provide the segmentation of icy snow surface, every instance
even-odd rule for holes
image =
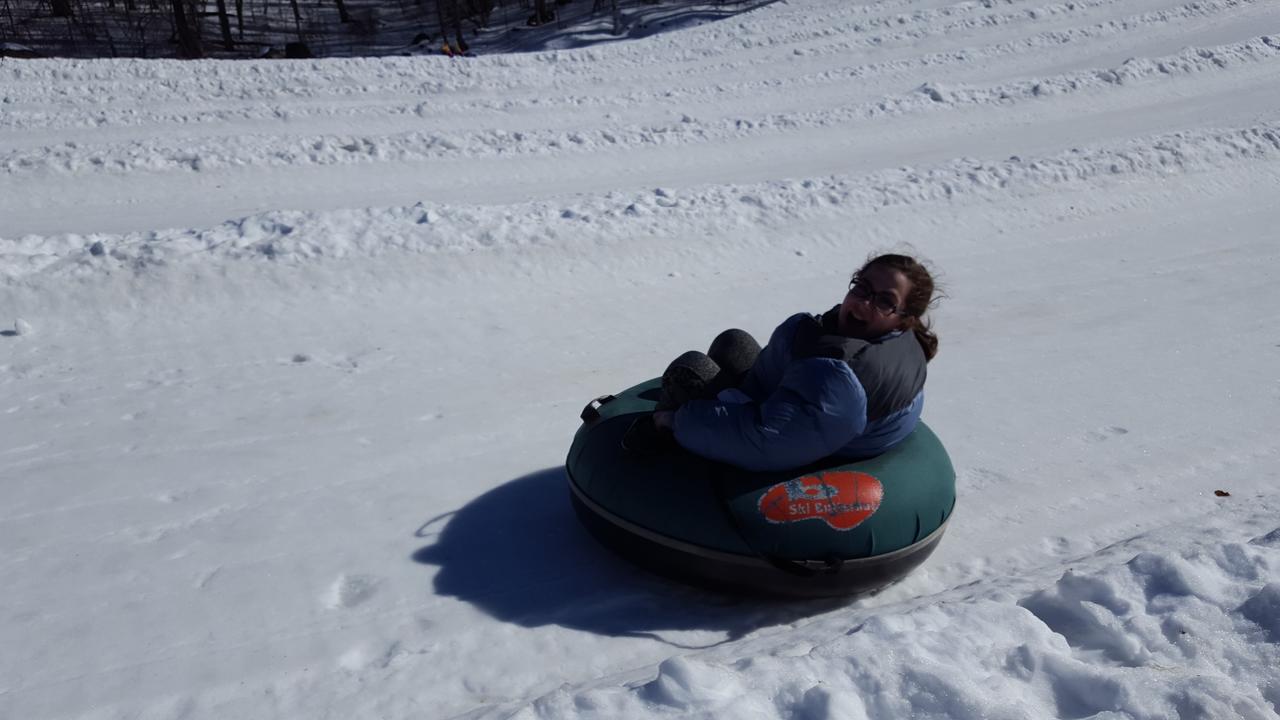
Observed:
[[[885,0],[869,3],[792,0],[705,26],[579,50],[501,56],[278,62],[0,61],[0,718],[1280,718],[1280,313],[1280,2],[1238,0]],[[953,453],[960,504],[938,553],[903,582],[865,600],[776,604],[704,593],[640,573],[593,543],[570,513],[561,465],[584,402],[658,373],[669,358],[737,325],[763,338],[789,313],[834,305],[855,265],[871,251],[908,247],[933,261],[948,293],[935,315],[942,351],[931,367],[926,418]]]

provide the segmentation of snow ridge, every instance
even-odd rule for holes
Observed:
[[[904,167],[863,176],[844,176],[744,185],[711,186],[674,193],[660,189],[650,193],[615,194],[569,203],[538,202],[494,207],[418,203],[414,206],[318,212],[277,211],[228,222],[213,228],[154,231],[148,233],[28,236],[0,243],[0,276],[13,280],[39,275],[48,278],[142,271],[164,265],[208,262],[212,258],[290,263],[379,255],[389,252],[460,253],[529,246],[551,247],[582,241],[606,242],[619,234],[639,236],[660,233],[663,223],[676,219],[690,223],[710,212],[718,224],[774,224],[835,210],[869,212],[881,207],[952,201],[965,196],[1001,197],[1035,193],[1107,179],[1158,177],[1205,170],[1237,162],[1280,157],[1280,121],[1238,129],[1177,133],[1133,140],[1113,147],[1079,148],[1044,158],[1012,157],[999,163],[963,158],[932,168]]]
[[[819,620],[789,631],[784,641],[766,636],[672,658],[643,673],[645,679],[598,682],[583,688],[563,688],[528,702],[480,709],[460,717],[522,720],[650,715],[701,718],[756,716],[853,720],[889,717],[938,718],[1087,717],[1110,713],[1141,720],[1175,717],[1232,717],[1247,720],[1271,720],[1280,706],[1280,687],[1255,685],[1246,679],[1280,663],[1280,646],[1271,641],[1280,622],[1280,584],[1263,580],[1280,570],[1280,529],[1269,530],[1275,516],[1253,511],[1242,522],[1232,510],[1222,510],[1210,522],[1204,537],[1194,539],[1180,528],[1167,528],[1135,537],[1071,562],[1071,567],[956,588],[927,597],[866,607]]]
[[[592,130],[490,130],[446,132],[410,131],[379,135],[276,136],[252,135],[237,138],[211,137],[194,143],[190,138],[154,139],[119,144],[71,142],[0,154],[0,170],[14,177],[27,172],[57,171],[66,173],[201,170],[231,167],[329,165],[359,162],[418,161],[454,158],[585,153],[632,149],[639,147],[727,142],[762,133],[785,133],[801,128],[820,128],[851,124],[860,120],[970,106],[992,106],[1124,86],[1155,79],[1231,69],[1280,57],[1280,40],[1268,35],[1215,47],[1189,48],[1174,55],[1155,58],[1132,58],[1115,68],[1088,70],[985,87],[951,86],[926,82],[913,92],[816,112],[777,113],[759,117],[700,120],[686,114],[677,122],[661,125],[617,126]],[[427,112],[425,103],[411,112]],[[405,114],[411,111],[403,106],[394,112]]]

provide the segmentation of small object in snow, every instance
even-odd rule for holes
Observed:
[[[943,103],[948,102],[948,96],[939,88],[929,83],[925,83],[918,88],[918,91],[924,94],[934,102]]]
[[[14,327],[12,331],[9,334],[13,336],[18,336],[31,335],[33,328],[24,320],[20,318],[15,320]]]
[[[305,354],[300,353],[292,355],[292,363],[305,363],[309,361],[310,357]]]
[[[1218,497],[1230,497],[1230,492],[1223,490],[1215,490],[1214,494]]]
[[[96,257],[101,256],[105,253],[105,247],[101,241],[96,241],[90,246],[89,250],[90,254]]]

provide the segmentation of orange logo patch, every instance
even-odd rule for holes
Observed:
[[[761,497],[759,503],[760,512],[770,523],[789,523],[812,519],[821,519],[834,529],[844,531],[856,527],[877,511],[883,499],[883,486],[877,478],[865,473],[849,471],[835,471],[819,475],[809,475],[772,486]]]

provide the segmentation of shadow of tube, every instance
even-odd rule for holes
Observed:
[[[430,519],[414,534],[435,539],[412,554],[413,561],[440,568],[434,578],[434,593],[468,602],[497,619],[527,627],[554,625],[610,636],[652,637],[669,642],[654,633],[665,631],[718,631],[731,640],[761,627],[786,622],[846,604],[838,601],[811,601],[789,604],[721,595],[679,585],[637,569],[599,545],[580,524],[572,511],[564,468],[551,468],[518,478],[482,494],[457,511]]]

